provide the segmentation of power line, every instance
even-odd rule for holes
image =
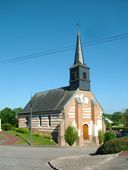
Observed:
[[[88,42],[87,46],[97,45],[98,44],[105,43],[118,40],[128,38],[128,33],[124,33],[126,34],[122,34],[114,36],[113,36],[103,39],[97,40],[92,42]]]
[[[34,53],[29,55],[25,55],[20,57],[11,58],[2,60],[0,60],[0,64],[5,64],[15,62],[26,60],[40,57],[53,54],[59,53],[71,50],[75,48],[75,46],[71,45],[69,46],[57,49],[44,51],[42,52]],[[90,42],[86,42],[82,43],[82,45],[91,46],[101,44],[110,42],[119,40],[128,38],[128,33],[123,33],[125,34],[121,34],[119,35],[113,36],[106,38]]]
[[[0,64],[12,63],[13,62],[21,61],[34,58],[38,58],[39,57],[48,55],[62,52],[66,51],[71,50],[71,46],[70,48],[63,48],[55,50],[50,50],[46,52],[45,50],[45,52],[41,52],[32,54],[19,57],[12,58],[10,59],[0,60]]]

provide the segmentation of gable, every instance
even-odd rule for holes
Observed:
[[[103,110],[98,101],[94,95],[91,91],[86,91],[78,89],[77,89],[71,97],[71,99],[70,97],[68,102],[67,100],[67,104],[66,102],[64,107],[66,108],[69,103],[74,100],[75,101],[76,99],[77,102],[82,104],[83,103],[89,104],[87,103],[92,102],[94,106],[98,106],[98,107],[102,113],[103,111]]]

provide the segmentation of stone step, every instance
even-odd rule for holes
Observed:
[[[91,146],[89,147],[93,146],[97,146],[98,145],[93,142],[88,140],[85,140],[83,143],[84,146],[89,146],[87,147]]]

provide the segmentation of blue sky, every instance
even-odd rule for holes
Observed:
[[[105,113],[111,113],[128,108],[128,96],[127,92],[128,84],[128,38],[126,37],[119,40],[104,43],[99,40],[106,39],[114,36],[128,33],[128,0],[53,0],[55,1],[47,0],[0,0],[0,78],[0,109],[7,107],[15,108],[18,107],[24,107],[30,98],[31,94],[34,95],[34,93],[67,85],[69,81],[69,69],[73,63],[74,57],[75,49],[72,49],[50,55],[45,55],[32,59],[9,63],[1,62],[2,60],[29,55],[34,53],[43,52],[48,50],[59,49],[64,47],[75,46],[77,29],[76,24],[79,23],[80,27],[81,38],[83,46],[85,61],[91,69],[91,88],[103,108]],[[88,42],[93,42],[98,40],[100,43],[88,46]]]

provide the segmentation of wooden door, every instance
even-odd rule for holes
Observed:
[[[85,124],[83,126],[83,139],[86,140],[89,138],[88,133],[88,126],[89,125]]]

